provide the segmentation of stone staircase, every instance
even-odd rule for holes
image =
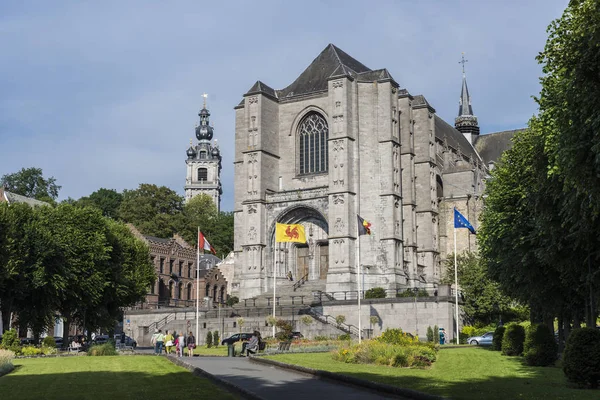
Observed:
[[[278,282],[276,293],[276,297],[278,298],[278,305],[310,305],[315,299],[314,293],[325,290],[326,282],[325,280],[316,280],[314,281],[307,281],[297,287],[294,287],[297,282],[293,281]],[[266,307],[273,306],[273,295],[272,291],[262,293],[262,294],[251,299],[246,299],[245,306]],[[243,305],[245,300],[240,300]]]

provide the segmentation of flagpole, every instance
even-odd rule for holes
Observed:
[[[275,318],[276,308],[276,267],[278,250],[278,246],[279,246],[277,242],[275,242],[275,251],[273,259],[274,259],[273,268],[273,315],[272,334],[274,339],[275,337],[275,323],[274,323],[276,316]]]
[[[455,294],[456,316],[456,344],[459,344],[459,313],[458,306],[459,308],[458,301],[458,289],[457,266],[457,253],[456,230],[456,225],[454,228],[454,264],[455,286]]]
[[[358,313],[358,337],[359,345],[361,342],[361,304],[360,281],[360,232],[357,223],[357,258],[356,279],[357,283]]]
[[[197,257],[196,280],[196,326],[195,333],[196,341],[198,344],[199,336],[199,273],[200,251],[200,245],[199,241],[200,235],[200,230],[198,226],[197,249]]]

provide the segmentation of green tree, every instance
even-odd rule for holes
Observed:
[[[124,196],[115,190],[111,189],[100,188],[100,189],[85,197],[80,198],[77,202],[78,205],[85,206],[95,207],[101,210],[104,216],[114,219],[118,219],[118,211]]]
[[[125,222],[131,223],[144,234],[158,237],[167,238],[171,237],[182,225],[182,220],[183,198],[171,189],[163,186],[159,187],[152,184],[140,184],[137,190],[124,190],[123,197],[118,213],[121,219]]]
[[[43,173],[41,168],[30,167],[32,168],[23,168],[18,172],[10,174],[6,174],[2,176],[2,185],[9,191],[28,197],[53,203],[56,199],[61,186],[57,185],[55,177],[44,178]]]
[[[211,197],[205,194],[201,194],[194,197],[185,204],[183,210],[183,216],[179,230],[180,235],[189,243],[196,243],[197,239],[197,230],[200,229],[215,249],[218,256],[226,256],[229,252],[233,250],[233,213],[229,212],[218,212],[214,203]]]
[[[568,270],[570,280],[577,281],[577,287],[585,286],[586,292],[583,298],[584,305],[588,324],[594,324],[598,313],[598,297],[600,293],[599,243],[600,219],[600,118],[596,105],[600,94],[600,48],[598,44],[600,37],[600,3],[595,0],[572,0],[560,18],[552,22],[548,28],[549,36],[543,52],[538,56],[538,60],[543,66],[544,75],[541,79],[542,89],[538,101],[540,111],[539,123],[544,139],[545,151],[548,157],[547,173],[560,182],[562,191],[560,208],[563,234],[571,239],[570,254],[583,256],[571,261]]]
[[[465,252],[457,255],[457,270],[459,285],[464,298],[463,310],[472,324],[480,324],[485,325],[497,321],[500,314],[506,313],[511,307],[512,300],[501,292],[499,284],[488,277],[486,267],[475,253],[469,252]],[[442,277],[441,283],[450,284],[454,284],[454,258],[452,253],[446,261],[445,266],[446,268]]]

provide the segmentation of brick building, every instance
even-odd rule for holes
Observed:
[[[172,307],[191,307],[196,305],[196,272],[197,252],[195,247],[188,244],[184,239],[177,235],[170,239],[165,239],[141,234],[134,226],[128,225],[132,232],[149,246],[151,259],[157,275],[157,280],[149,289],[145,303],[138,305],[143,308]],[[221,260],[212,254],[200,254],[199,283],[199,296],[202,307],[208,307],[219,302],[227,301],[227,282],[217,265]]]

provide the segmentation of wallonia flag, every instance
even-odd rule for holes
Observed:
[[[358,215],[357,214],[358,222],[358,235],[371,235],[371,231],[370,226],[371,228],[371,223],[365,220]]]
[[[212,245],[210,244],[201,231],[199,231],[198,236],[198,249],[205,250],[209,251],[216,255],[216,252]]]
[[[291,242],[306,243],[306,238],[305,233],[304,226],[297,224],[286,224],[276,223],[276,242]]]

